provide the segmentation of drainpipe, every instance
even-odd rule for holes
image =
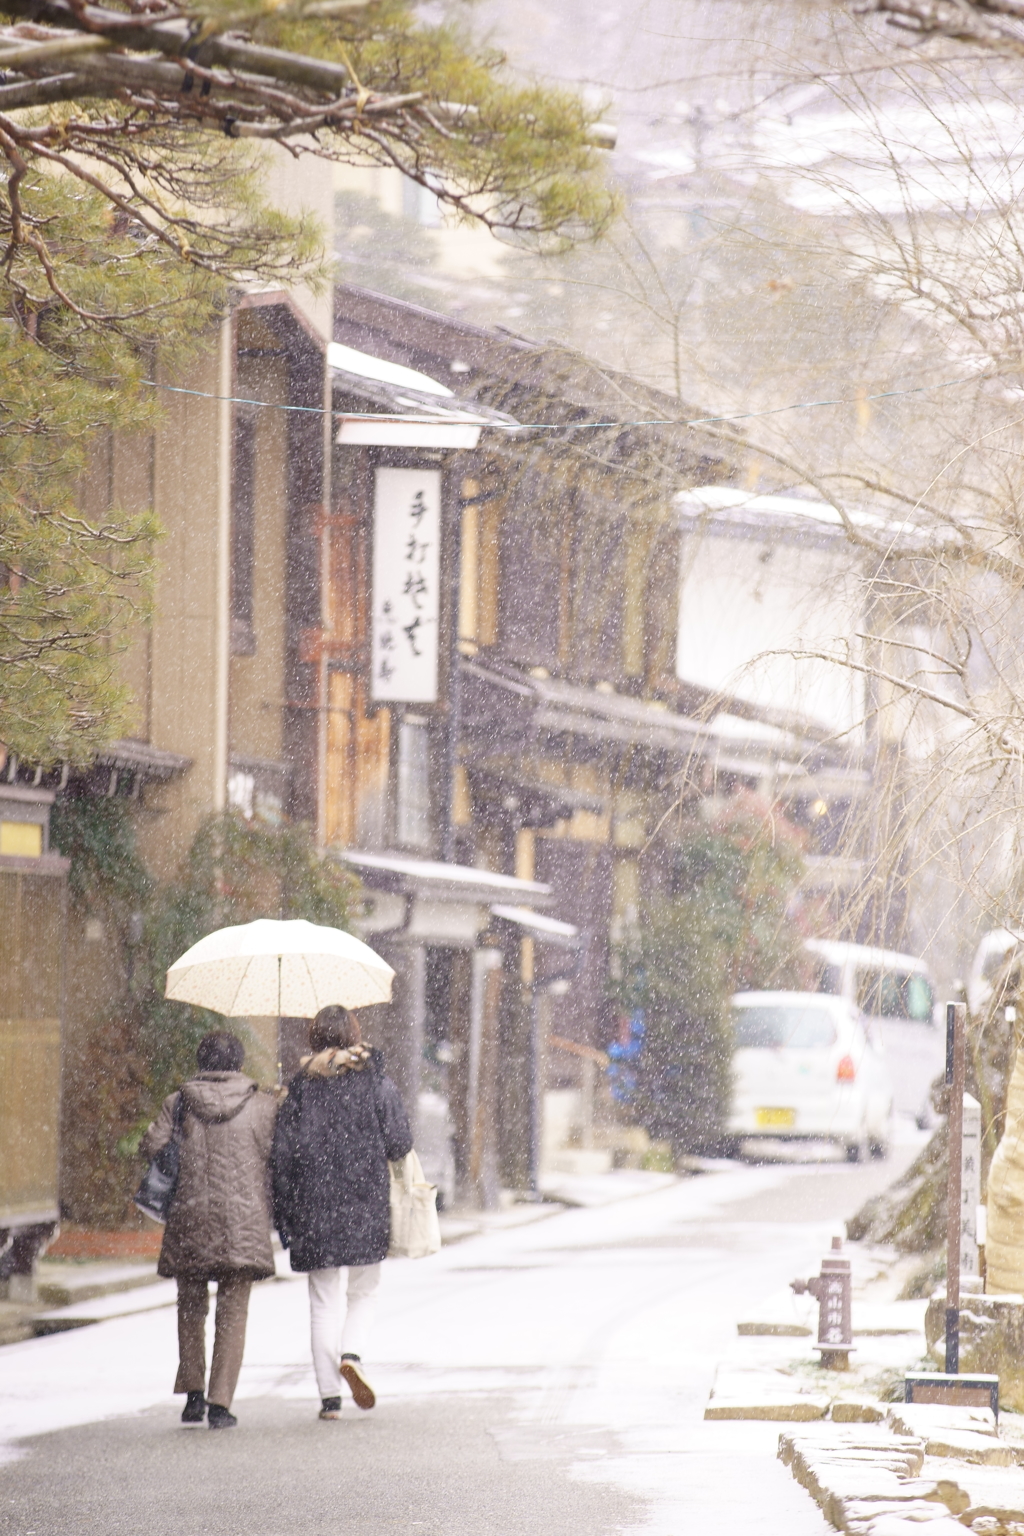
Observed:
[[[441,859],[447,863],[455,862],[455,793],[461,718],[461,689],[459,635],[459,619],[461,580],[462,519],[464,503],[460,495],[445,497],[445,504],[452,507],[449,549],[447,682],[448,686],[447,712],[441,792]]]
[[[321,495],[322,516],[319,542],[320,586],[318,623],[321,635],[325,632],[326,621],[331,612],[330,579],[331,542],[330,521],[332,510],[333,445],[333,382],[325,344],[323,359],[324,372],[323,391],[324,413],[323,419]],[[317,707],[316,780],[316,838],[318,850],[323,854],[327,841],[327,766],[328,744],[328,667],[326,649],[321,645],[317,661],[316,701]]]
[[[214,777],[212,801],[214,812],[220,814],[226,809],[229,729],[231,496],[232,490],[233,424],[234,330],[234,316],[230,313],[221,321],[218,354],[218,419],[217,528],[215,586],[215,637],[213,772]]]

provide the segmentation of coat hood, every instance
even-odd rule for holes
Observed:
[[[195,1078],[184,1084],[182,1090],[188,1110],[205,1123],[211,1124],[226,1121],[238,1113],[247,1099],[257,1092],[257,1084],[243,1072],[211,1072],[202,1072]]]

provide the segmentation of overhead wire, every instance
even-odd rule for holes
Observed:
[[[549,423],[473,421],[473,425],[509,432],[537,431],[570,432],[585,430],[634,427],[677,426],[686,428],[751,420],[793,411],[848,405],[862,405],[869,402],[906,397],[978,381],[979,375],[969,375],[950,380],[898,390],[888,390],[854,397],[805,401],[767,409],[692,418],[648,418]],[[294,412],[321,415],[328,414],[341,420],[364,420],[386,422],[424,422],[434,424],[444,420],[444,413],[420,416],[410,413],[361,412],[318,406],[306,406],[224,395],[143,379],[142,384],[163,391],[221,402]],[[471,406],[474,402],[459,402],[462,407]]]

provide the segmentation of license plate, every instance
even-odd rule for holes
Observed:
[[[778,1108],[766,1107],[755,1110],[755,1121],[758,1128],[772,1129],[791,1128],[795,1125],[795,1111],[790,1108]]]

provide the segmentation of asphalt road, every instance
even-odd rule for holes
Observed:
[[[255,1293],[235,1431],[184,1430],[169,1389],[174,1367],[174,1317],[171,1308],[112,1321],[0,1350],[0,1532],[20,1536],[292,1536],[589,1536],[638,1531],[675,1536],[708,1531],[765,1536],[825,1536],[821,1514],[775,1459],[775,1425],[702,1422],[714,1369],[744,1312],[796,1275],[813,1273],[833,1231],[911,1155],[904,1147],[890,1164],[741,1167],[464,1241],[426,1262],[389,1264],[372,1365],[380,1406],[368,1415],[347,1404],[340,1423],[321,1423],[308,1357],[306,1299],[302,1281],[267,1282]]]

